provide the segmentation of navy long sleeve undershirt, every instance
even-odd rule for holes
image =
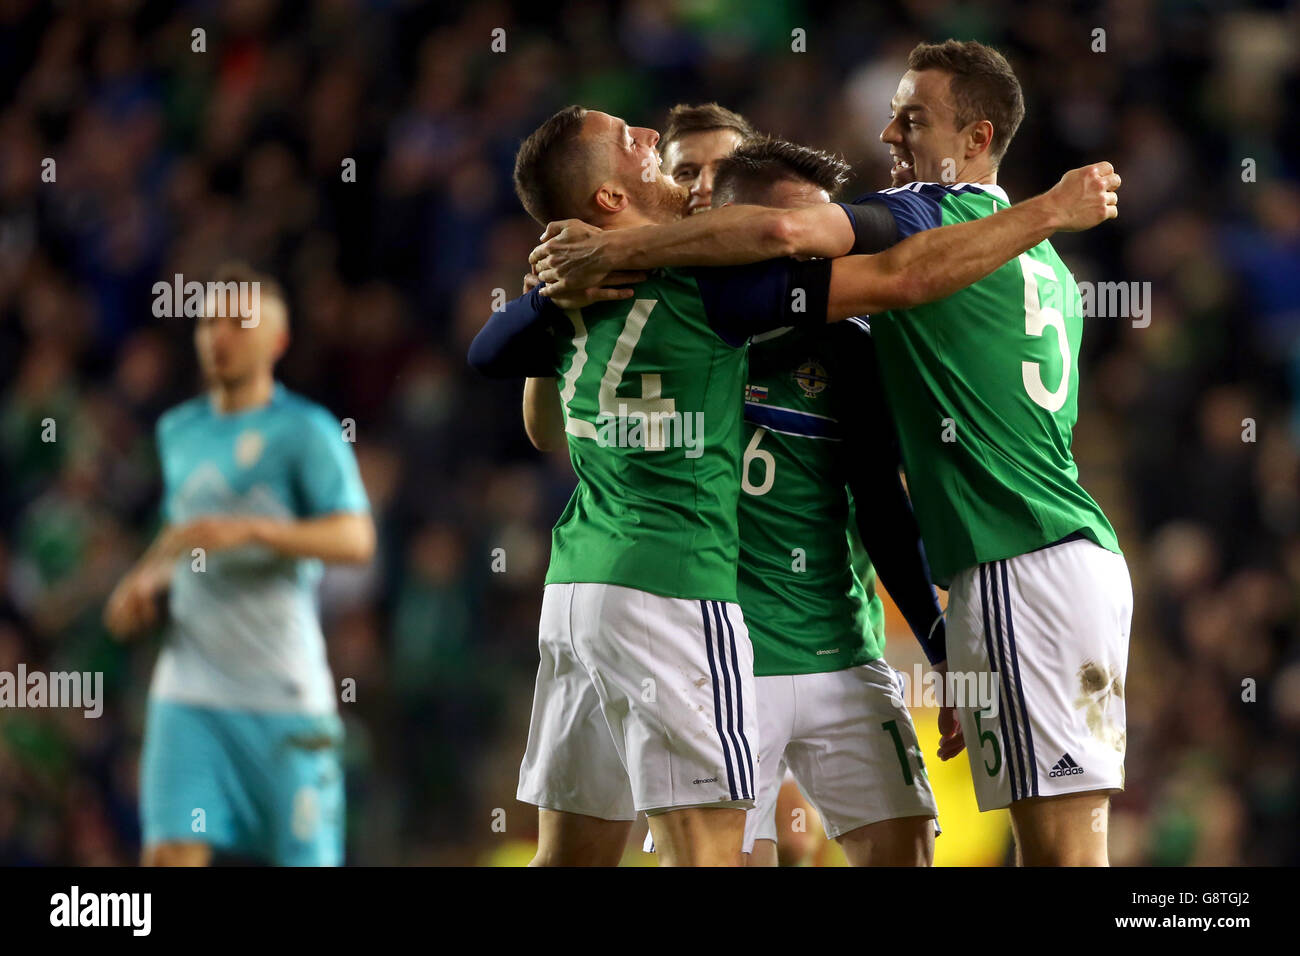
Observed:
[[[881,385],[874,348],[869,335],[850,320],[837,332],[833,360],[837,380],[858,386],[840,416],[847,483],[855,501],[856,522],[861,540],[879,576],[932,665],[946,660],[946,632],[919,529],[899,473],[899,451],[888,402]]]
[[[696,281],[704,313],[716,334],[733,347],[739,347],[752,335],[780,327],[825,324],[829,295],[830,261],[782,259],[742,266],[680,270]],[[555,323],[568,321],[562,309],[540,294],[540,285],[492,314],[469,348],[468,364],[490,378],[547,377],[556,375],[555,341],[552,332]]]
[[[471,344],[468,354],[468,363],[476,370],[491,378],[546,377],[555,375],[555,353],[552,322],[566,318],[562,311],[539,293],[539,287],[513,300],[501,312],[494,312]]]

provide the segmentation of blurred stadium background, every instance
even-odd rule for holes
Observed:
[[[519,427],[519,387],[476,379],[463,358],[499,287],[514,296],[539,229],[520,212],[509,182],[519,138],[558,107],[576,101],[658,128],[672,103],[717,100],[787,138],[841,151],[856,167],[858,192],[887,185],[885,150],[876,139],[910,46],[951,36],[992,42],[1008,54],[1024,86],[1029,112],[1000,177],[1014,199],[1047,188],[1068,167],[1110,158],[1125,177],[1119,222],[1057,243],[1079,279],[1152,282],[1151,325],[1096,318],[1087,329],[1076,453],[1085,483],[1116,523],[1137,592],[1128,697],[1128,788],[1114,803],[1111,846],[1115,864],[1297,864],[1300,776],[1300,108],[1300,9],[1294,4],[1128,0],[1106,4],[922,0],[893,4],[670,0],[452,5],[382,0],[44,3],[9,0],[0,18],[0,669],[102,670],[107,704],[100,720],[61,710],[0,710],[0,864],[131,864],[138,858],[137,760],[153,647],[117,647],[99,624],[106,593],[156,529],[158,482],[152,428],[161,411],[197,390],[189,320],[152,318],[152,284],[178,273],[205,278],[219,261],[238,255],[279,275],[291,293],[295,339],[280,378],[358,425],[358,454],[383,539],[374,568],[329,574],[321,592],[334,675],[358,680],[358,702],[342,705],[348,731],[348,862],[359,864],[514,864],[530,856],[536,814],[513,800],[536,664],[536,623],[550,530],[573,485],[566,458],[536,455]],[[1005,863],[1010,843],[1004,817],[976,817],[964,758],[942,767],[931,757],[944,828],[938,863]],[[897,616],[890,618],[890,662],[909,673],[920,655]],[[791,29],[807,30],[807,53],[791,53]],[[490,572],[490,551],[506,551],[507,573]],[[934,714],[916,714],[934,753]],[[493,29],[506,29],[507,52],[490,52]],[[42,419],[57,420],[57,442],[41,441]],[[356,183],[340,181],[343,159],[356,159]],[[207,52],[191,52],[191,30],[202,27]],[[56,160],[57,182],[41,181],[44,158]],[[1106,52],[1092,52],[1095,29],[1105,29]],[[806,858],[836,860],[813,845]]]

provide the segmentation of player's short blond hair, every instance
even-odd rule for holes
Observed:
[[[267,301],[275,302],[278,307],[272,311],[272,315],[278,315],[287,329],[289,320],[289,304],[285,291],[279,282],[271,276],[256,269],[243,260],[228,260],[217,267],[213,274],[213,282],[223,285],[245,283],[257,283],[259,303],[264,306]]]
[[[582,134],[588,111],[583,107],[572,105],[556,112],[524,139],[516,155],[513,179],[516,193],[528,214],[540,224],[579,215],[591,177],[588,171],[590,154],[583,141]]]

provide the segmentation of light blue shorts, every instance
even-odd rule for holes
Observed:
[[[300,866],[337,866],[343,861],[344,786],[341,765],[342,724],[337,715],[305,715],[221,709],[150,698],[141,764],[141,822],[145,846],[166,842],[201,842],[215,849],[279,865]]]

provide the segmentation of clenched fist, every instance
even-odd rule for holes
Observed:
[[[1121,184],[1121,179],[1110,162],[1101,162],[1067,172],[1056,186],[1044,194],[1054,210],[1056,230],[1065,231],[1083,231],[1118,216],[1117,192]]]

